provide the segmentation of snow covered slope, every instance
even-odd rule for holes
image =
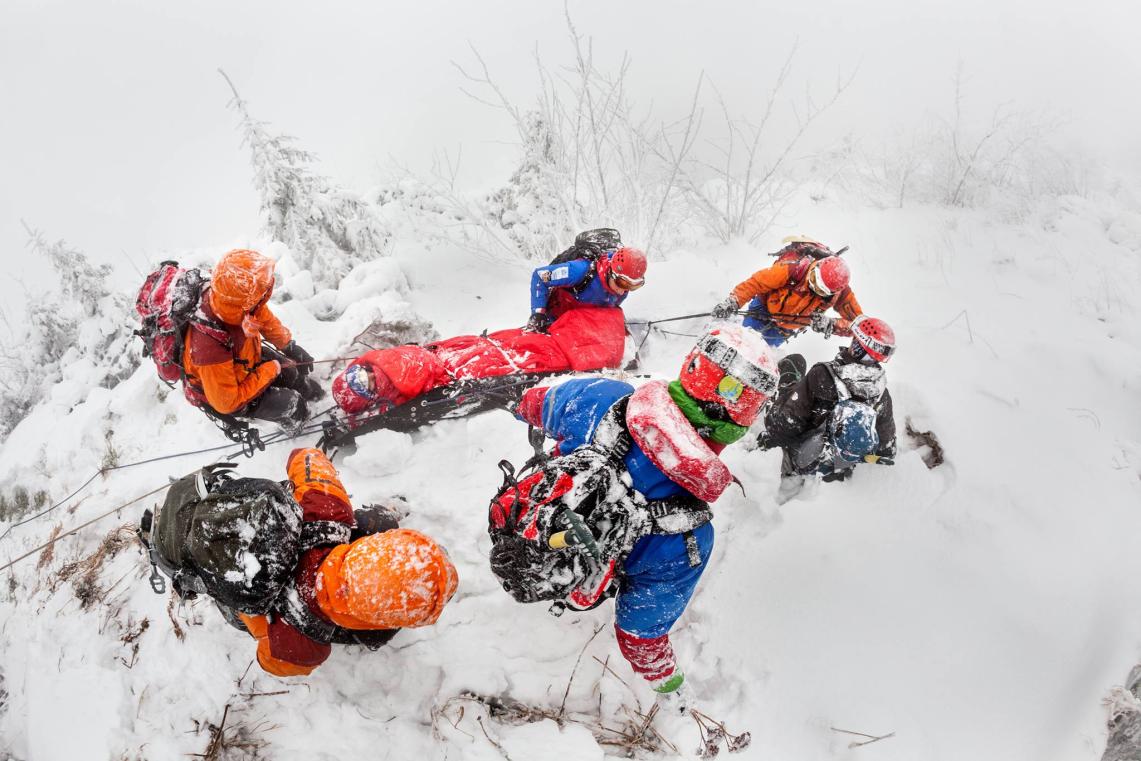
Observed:
[[[731,446],[725,458],[744,484],[715,503],[718,548],[674,639],[703,711],[754,739],[740,759],[1096,760],[1105,742],[1102,696],[1141,658],[1141,554],[1133,549],[1141,531],[1141,334],[1136,293],[1141,286],[1141,217],[1107,202],[1065,197],[1012,224],[962,209],[873,210],[805,199],[770,240],[801,230],[838,246],[849,244],[854,288],[866,311],[893,323],[901,349],[888,368],[899,423],[938,433],[948,461],[931,471],[904,434],[896,467],[864,467],[846,484],[821,484],[777,508],[778,455]],[[376,432],[336,460],[357,503],[403,496],[411,509],[406,523],[447,545],[461,575],[460,589],[437,626],[403,633],[375,654],[341,646],[311,677],[280,681],[251,666],[254,642],[226,625],[208,601],[171,608],[145,582],[149,570],[136,544],[109,531],[133,523],[152,496],[56,544],[53,557],[32,557],[12,568],[0,597],[0,759],[175,759],[206,752],[223,719],[221,758],[324,759],[598,759],[620,750],[598,745],[588,725],[618,727],[649,692],[627,668],[613,641],[610,604],[588,614],[554,619],[542,605],[518,606],[501,590],[487,567],[486,505],[501,479],[494,463],[528,455],[525,428],[499,411],[406,434]],[[112,392],[66,384],[11,434],[0,453],[3,482],[62,498],[101,466],[223,443],[212,425],[158,383],[148,364]],[[316,321],[297,299],[277,311],[316,357],[336,357],[373,314],[403,308],[378,293],[406,276],[410,305],[444,336],[520,324],[527,317],[527,270],[402,241],[395,247],[403,273],[385,259],[341,289],[348,309],[337,322]],[[647,287],[626,302],[629,319],[653,319],[706,310],[767,258],[740,244],[696,250],[651,263]],[[209,461],[215,453],[111,472],[53,514],[12,530],[0,543],[4,560]],[[644,368],[661,378],[675,372],[699,322],[662,324],[643,347]],[[508,697],[557,714],[563,704],[572,722],[504,723],[471,701],[449,700],[468,692]],[[699,744],[691,719],[658,717],[655,728],[689,758]],[[244,474],[282,478],[290,444],[278,444],[241,465]],[[792,344],[812,361],[828,358],[838,344],[806,334]],[[857,737],[832,728],[892,737],[852,751]]]

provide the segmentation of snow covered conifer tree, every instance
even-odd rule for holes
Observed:
[[[557,159],[562,147],[556,146],[557,137],[541,113],[534,111],[522,115],[520,123],[523,158],[507,184],[487,197],[488,212],[524,255],[548,259],[558,253],[575,231],[567,222],[577,216],[574,209],[564,208],[565,200]]]
[[[0,433],[6,434],[40,401],[61,378],[66,367],[68,377],[77,379],[88,389],[98,386],[112,388],[130,375],[140,363],[140,355],[133,337],[134,321],[129,300],[123,294],[113,292],[108,281],[112,268],[108,265],[93,266],[84,254],[61,240],[49,244],[40,231],[28,229],[30,239],[28,244],[34,255],[47,258],[52,267],[58,287],[29,297],[26,324],[20,333],[12,336],[0,349]]]
[[[341,188],[311,169],[316,156],[297,147],[292,136],[270,133],[266,123],[252,118],[247,105],[223,71],[234,95],[231,105],[239,115],[244,144],[250,149],[256,184],[265,216],[265,230],[272,238],[288,245],[299,267],[310,271],[317,287],[335,288],[341,279],[355,265],[384,255],[389,235],[372,206],[357,195]]]

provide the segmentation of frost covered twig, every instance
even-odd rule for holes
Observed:
[[[559,710],[558,714],[561,719],[565,711],[566,702],[577,671],[583,656],[588,648],[604,627],[600,624],[594,631],[590,638],[584,644],[576,660],[566,687]]]
[[[751,733],[747,731],[737,734],[730,732],[723,722],[718,721],[695,709],[691,709],[689,713],[697,724],[702,741],[702,745],[698,751],[698,755],[703,758],[710,758],[719,754],[721,741],[725,742],[727,750],[731,753],[737,752],[746,748],[751,744]]]
[[[894,737],[895,731],[884,735],[876,735],[830,727],[831,730],[840,733],[866,738],[864,741],[853,741],[849,743],[848,748],[850,749],[867,745],[889,738]]]
[[[676,753],[676,747],[663,738],[652,725],[657,711],[653,710],[646,716],[635,709],[632,720],[623,720],[621,729],[608,726],[601,718],[573,712],[563,712],[550,708],[529,705],[508,696],[491,696],[465,692],[451,698],[433,712],[433,728],[436,736],[443,739],[439,732],[439,718],[447,718],[447,724],[461,732],[460,723],[465,716],[462,703],[473,703],[483,708],[484,714],[475,717],[482,730],[491,742],[499,747],[487,732],[482,720],[484,715],[488,718],[509,725],[517,725],[543,721],[568,722],[586,727],[592,733],[599,744],[624,748],[629,752],[641,751],[658,752],[664,747],[671,747]],[[453,708],[458,708],[458,714],[454,722],[447,716]],[[627,716],[631,716],[630,709],[624,706]]]
[[[277,728],[263,720],[253,724],[244,722],[226,727],[234,704],[226,702],[221,719],[217,725],[209,721],[201,722],[194,720],[199,733],[204,727],[210,736],[206,749],[201,753],[187,754],[208,761],[221,761],[221,759],[256,759],[260,757],[262,749],[266,748],[266,743],[258,734]]]

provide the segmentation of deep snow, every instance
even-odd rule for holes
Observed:
[[[1141,657],[1141,617],[1135,605],[1141,561],[1133,543],[1141,534],[1141,332],[1135,295],[1141,285],[1141,216],[1112,202],[1064,197],[1010,223],[983,212],[939,209],[875,210],[833,201],[801,200],[767,241],[801,230],[838,245],[849,244],[854,288],[866,311],[893,324],[901,349],[887,368],[903,449],[894,467],[863,467],[845,484],[815,484],[778,509],[779,454],[733,445],[724,456],[746,491],[730,488],[714,506],[718,539],[711,565],[672,639],[703,711],[754,737],[743,758],[906,760],[1096,759],[1105,743],[1103,697]],[[627,668],[613,641],[611,604],[589,614],[554,619],[542,605],[518,606],[501,590],[487,568],[486,506],[500,481],[497,460],[527,458],[526,428],[501,411],[404,434],[372,433],[335,461],[358,504],[402,495],[412,511],[404,523],[444,543],[460,571],[459,591],[435,627],[405,631],[378,653],[342,647],[312,677],[282,681],[249,667],[255,647],[203,601],[174,611],[186,639],[176,638],[165,599],[148,589],[146,561],[132,544],[100,568],[97,582],[111,591],[84,610],[73,585],[56,580],[62,565],[93,552],[111,529],[135,521],[147,499],[59,543],[43,568],[32,557],[14,568],[0,600],[3,700],[0,704],[0,757],[36,761],[89,758],[172,759],[203,751],[229,702],[228,728],[249,727],[270,759],[421,758],[601,759],[603,752],[584,727],[546,722],[512,727],[454,707],[433,725],[433,710],[466,689],[557,709],[587,640],[566,706],[592,716],[599,708],[610,725],[622,704],[650,704],[650,693]],[[145,366],[111,393],[69,380],[11,434],[0,453],[3,480],[63,496],[98,469],[112,444],[120,462],[223,443],[217,431]],[[338,294],[339,321],[317,321],[329,298],[274,302],[275,311],[315,357],[338,356],[374,314],[426,317],[443,336],[521,324],[527,316],[529,266],[497,264],[402,239],[393,258],[362,266]],[[647,286],[627,301],[628,319],[650,319],[706,310],[768,258],[752,247],[706,248],[651,262]],[[47,539],[56,524],[69,528],[209,461],[206,454],[111,473],[49,517],[15,529],[0,545],[10,558]],[[661,378],[674,377],[697,321],[664,324],[643,347],[644,366]],[[902,432],[906,418],[939,434],[948,462],[930,471]],[[282,478],[289,445],[279,444],[240,465],[243,475]],[[697,729],[689,719],[666,718],[656,726],[688,756],[697,746]],[[839,344],[806,334],[791,345],[814,361],[828,358]],[[892,737],[854,751],[832,727]],[[284,265],[287,287],[304,297],[306,277]],[[121,641],[145,617],[150,624],[131,644]],[[603,659],[634,689],[601,672]]]

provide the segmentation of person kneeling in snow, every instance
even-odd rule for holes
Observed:
[[[416,531],[399,527],[392,508],[366,508],[354,511],[333,464],[318,449],[295,449],[287,461],[288,485],[264,479],[235,478],[228,473],[229,464],[207,467],[173,483],[158,514],[146,513],[139,530],[154,565],[150,582],[157,593],[166,590],[160,567],[181,597],[210,594],[228,621],[257,639],[257,660],[265,671],[280,677],[307,675],[328,658],[332,644],[361,644],[373,650],[387,643],[400,628],[433,625],[456,590],[459,577],[445,550],[432,539]]]
[[[646,256],[641,250],[622,246],[618,231],[610,228],[602,228],[581,233],[576,237],[575,244],[557,257],[548,265],[534,269],[531,284],[531,315],[524,329],[529,332],[545,332],[552,322],[568,310],[582,306],[619,307],[631,291],[639,289],[645,284]]]
[[[525,552],[519,545],[534,536],[537,523],[531,523],[515,538],[496,543],[491,563],[508,593],[525,602],[537,568],[555,568],[557,547],[571,534],[602,548],[595,554],[611,562],[601,588],[585,583],[556,604],[583,610],[599,603],[609,582],[616,586],[616,637],[621,651],[634,670],[681,709],[688,697],[678,692],[684,682],[668,634],[685,609],[713,551],[714,533],[709,506],[735,479],[717,455],[727,445],[741,438],[777,385],[777,367],[770,350],[758,334],[738,326],[723,325],[703,335],[687,357],[676,382],[653,381],[636,389],[627,383],[608,379],[575,379],[554,387],[537,387],[524,393],[515,415],[558,441],[558,452],[569,453],[547,463],[543,470],[504,489],[492,506],[492,538],[541,514],[574,530],[531,552],[537,562],[514,578],[499,569],[508,568]],[[580,502],[561,509],[551,499],[585,493],[596,495],[582,520],[578,518]],[[599,456],[618,471],[618,478],[596,479]],[[529,599],[557,599],[553,594],[536,582],[542,594]],[[585,536],[581,530],[585,522],[595,536]],[[633,493],[626,492],[618,483],[633,487]]]
[[[886,376],[882,365],[895,353],[895,334],[885,321],[861,315],[851,324],[852,342],[831,361],[818,363],[805,373],[806,363],[802,355],[793,354],[781,359],[780,391],[765,418],[766,429],[757,440],[761,448],[782,447],[784,454],[782,466],[781,503],[799,491],[806,475],[821,475],[825,481],[844,480],[859,462],[891,464],[896,451],[896,434],[891,396],[886,386]]]
[[[198,309],[186,332],[182,360],[188,397],[222,414],[268,421],[295,427],[309,418],[308,403],[322,398],[326,392],[309,376],[314,358],[293,341],[290,332],[270,310],[268,304],[274,285],[274,261],[254,251],[234,250],[224,255],[214,269],[210,283],[202,292]]]

